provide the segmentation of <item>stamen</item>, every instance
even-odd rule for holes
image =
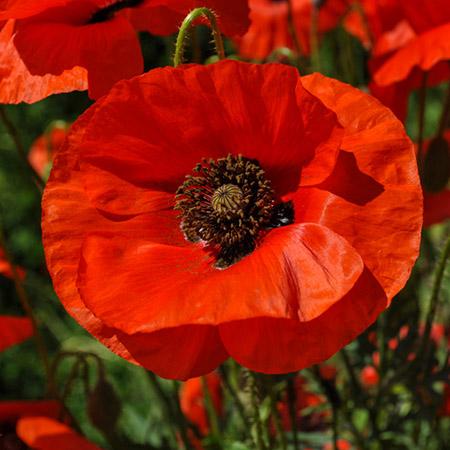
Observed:
[[[293,205],[285,207],[279,205],[289,205],[283,202],[275,205],[274,194],[270,181],[266,179],[264,172],[257,161],[239,156],[228,155],[227,157],[216,160],[203,160],[194,167],[193,175],[189,175],[177,191],[175,209],[180,210],[181,227],[187,239],[193,242],[202,241],[216,256],[216,267],[221,268],[228,267],[253,251],[265,231],[280,226],[287,225],[293,222]]]

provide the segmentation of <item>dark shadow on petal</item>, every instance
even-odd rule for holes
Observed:
[[[352,203],[362,206],[379,196],[384,190],[383,185],[379,183],[371,177],[360,171],[353,153],[341,150],[339,154],[335,168],[329,177],[323,182],[316,186],[317,187],[332,193]]]

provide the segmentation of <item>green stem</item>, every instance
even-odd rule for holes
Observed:
[[[424,330],[420,347],[418,351],[417,360],[423,353],[425,361],[427,357],[430,348],[430,335],[432,326],[436,313],[439,301],[439,295],[447,263],[450,256],[450,235],[449,235],[446,242],[438,263],[434,278],[431,297]]]
[[[7,248],[5,239],[2,228],[0,226],[0,246],[3,250],[7,262],[10,264],[16,292],[22,307],[25,313],[30,320],[33,328],[33,333],[38,353],[43,364],[49,386],[52,385],[48,352],[41,332],[39,331],[37,319],[35,315],[28,296],[22,284],[22,282],[16,267],[13,262],[10,254]]]
[[[249,421],[245,413],[245,409],[243,404],[231,381],[229,380],[227,372],[223,366],[220,366],[219,369],[221,376],[221,378],[224,384],[225,388],[233,400],[236,407],[238,411],[243,424],[246,430],[248,430],[250,426]]]
[[[31,165],[29,161],[23,144],[21,140],[18,132],[14,124],[7,114],[6,109],[2,106],[0,106],[0,118],[4,125],[7,132],[10,136],[14,143],[18,154],[24,163],[30,173],[35,184],[41,193],[45,185],[44,181]]]
[[[249,394],[250,398],[251,406],[253,417],[253,421],[255,428],[255,433],[252,433],[254,440],[255,445],[257,450],[267,450],[263,437],[263,425],[261,421],[259,410],[260,406],[259,390],[257,384],[256,375],[250,370],[244,368],[244,373],[246,381],[246,388]]]
[[[154,391],[159,398],[162,408],[163,412],[166,417],[166,420],[174,435],[175,442],[177,440],[176,429],[175,424],[179,424],[179,430],[181,439],[183,442],[185,449],[189,450],[192,449],[187,433],[187,426],[183,423],[179,423],[179,415],[177,409],[174,404],[171,398],[166,393],[161,386],[158,379],[154,373],[149,371],[146,371],[149,381]]]
[[[215,44],[217,55],[221,60],[225,58],[225,54],[223,40],[218,25],[215,13],[206,7],[201,7],[195,9],[188,14],[181,25],[177,38],[174,58],[173,62],[175,67],[177,67],[183,63],[184,51],[187,37],[194,22],[201,17],[205,18],[209,21]]]
[[[217,412],[213,403],[213,402],[207,381],[205,376],[202,376],[201,379],[202,389],[204,398],[204,402],[208,417],[211,433],[218,440],[220,440],[220,433],[219,422]]]
[[[287,442],[285,432],[283,429],[279,412],[277,408],[277,404],[275,396],[271,388],[270,394],[271,400],[271,408],[273,420],[276,432],[279,442],[281,450],[287,450]]]
[[[287,380],[287,398],[289,414],[290,418],[293,441],[294,450],[299,450],[299,444],[297,428],[297,419],[296,392],[294,380],[292,377]]]

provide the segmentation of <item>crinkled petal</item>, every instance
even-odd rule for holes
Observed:
[[[422,220],[422,196],[412,144],[406,135],[401,124],[390,111],[373,98],[346,85],[330,79],[325,84],[323,76],[317,74],[304,78],[304,85],[330,108],[334,110],[346,131],[342,144],[343,149],[354,154],[359,170],[383,186],[385,190],[364,206],[353,203],[335,195],[327,199],[326,208],[321,214],[320,223],[330,228],[347,239],[352,246],[359,252],[365,264],[385,290],[390,300],[402,288],[408,278],[419,249]]]
[[[98,98],[106,93],[115,82],[142,73],[143,69],[143,61],[139,43],[134,30],[127,20],[119,16],[104,22],[84,25],[70,22],[69,12],[65,13],[68,17],[57,15],[53,12],[44,14],[39,19],[35,18],[31,21],[19,22],[17,33],[14,38],[14,43],[22,59],[30,73],[42,76],[48,74],[58,75],[77,66],[83,67],[88,71],[89,91],[90,98]]]
[[[58,75],[54,75],[47,73],[43,75],[31,75],[19,55],[14,45],[13,39],[14,27],[14,21],[10,19],[0,32],[0,103],[5,103],[16,104],[21,102],[34,103],[43,99],[53,94],[75,91],[82,91],[87,89],[87,73],[85,69],[78,66],[72,67]]]
[[[151,202],[137,201],[146,189],[174,194],[184,178],[202,158],[219,158],[231,153],[257,159],[266,173],[278,195],[296,190],[300,182],[305,185],[317,183],[325,179],[334,167],[343,133],[334,113],[325,107],[322,102],[303,89],[296,69],[277,65],[249,66],[233,61],[226,61],[206,67],[195,66],[178,69],[157,69],[141,77],[117,85],[105,99],[104,106],[99,109],[88,128],[82,150],[82,171],[89,185],[97,184],[96,192],[90,195],[96,206],[112,214],[136,214],[141,206],[141,213],[153,210]],[[130,206],[95,201],[111,197],[109,191],[123,192],[127,189],[126,197],[137,199]]]
[[[81,246],[86,232],[102,229],[107,230],[110,226],[114,227],[114,222],[109,221],[104,218],[88,205],[78,167],[78,156],[74,149],[83,135],[84,127],[94,113],[98,103],[80,117],[71,130],[70,136],[58,153],[43,197],[43,215],[42,219],[43,241],[46,251],[47,266],[52,277],[56,292],[68,312],[86,329],[115,353],[127,359],[132,360],[127,350],[118,340],[114,332],[103,325],[85,306],[79,296],[76,286],[77,273]],[[77,226],[73,227],[73,222],[63,218],[72,217],[76,210]]]

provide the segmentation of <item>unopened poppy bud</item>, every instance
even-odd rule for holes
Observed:
[[[97,384],[89,396],[87,409],[90,420],[97,428],[107,434],[112,430],[114,430],[115,425],[120,415],[121,407],[121,403],[112,385],[102,376],[100,376]]]
[[[430,142],[428,150],[425,156],[423,170],[422,182],[425,190],[429,192],[438,192],[444,189],[448,184],[450,177],[450,151],[448,142],[442,137],[437,137]]]

